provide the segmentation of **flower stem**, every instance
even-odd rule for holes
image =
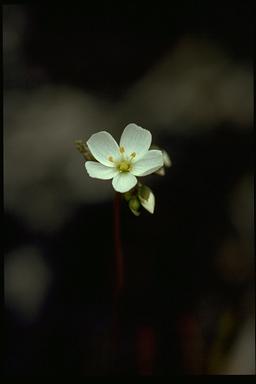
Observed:
[[[120,299],[124,282],[124,272],[123,257],[121,241],[120,216],[120,211],[121,193],[116,192],[114,200],[114,228],[113,226],[114,234],[115,256],[115,272],[113,302],[112,334],[113,350],[114,355],[113,364],[113,372],[118,373],[120,369],[120,363],[119,359],[121,343],[121,329],[119,309]]]
[[[116,274],[115,295],[116,299],[117,299],[121,292],[124,284],[124,271],[123,258],[121,241],[120,220],[120,208],[121,194],[117,192],[116,191],[114,202],[114,232],[115,254],[115,262]]]

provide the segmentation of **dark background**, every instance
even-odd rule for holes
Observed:
[[[110,5],[89,6],[3,5],[4,59],[4,170],[6,345],[5,371],[7,375],[93,375],[116,374],[134,375],[248,373],[254,373],[254,313],[253,234],[252,83],[253,9],[249,2],[215,7],[197,2],[173,3],[167,8],[159,5]],[[166,170],[166,177],[152,176],[146,178],[156,197],[156,210],[153,216],[144,210],[140,217],[133,216],[124,200],[121,207],[121,225],[125,267],[125,287],[118,310],[121,330],[119,354],[113,356],[111,346],[112,291],[114,278],[113,205],[114,194],[109,183],[90,179],[84,171],[84,160],[74,147],[74,139],[87,140],[92,133],[106,129],[117,139],[128,122],[134,122],[152,131],[154,142],[168,152],[172,160],[172,167]]]

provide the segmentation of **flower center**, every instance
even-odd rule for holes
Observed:
[[[127,161],[124,160],[120,162],[117,166],[118,170],[121,172],[127,172],[131,170],[131,163]]]

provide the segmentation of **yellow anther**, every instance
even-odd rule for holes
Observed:
[[[136,154],[134,151],[133,153],[131,153],[130,157],[133,158],[137,155]]]
[[[119,149],[119,150],[121,154],[125,152],[125,149],[122,145]]]
[[[114,161],[112,156],[109,156],[108,159],[110,162],[114,162]]]

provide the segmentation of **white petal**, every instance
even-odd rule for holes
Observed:
[[[114,177],[119,171],[115,168],[106,166],[100,163],[93,161],[88,161],[85,163],[85,167],[90,177],[106,180],[106,179],[110,179]]]
[[[140,159],[148,150],[151,144],[152,138],[151,133],[147,130],[140,127],[133,123],[129,123],[125,128],[122,134],[120,141],[120,147],[124,147],[126,156],[130,156],[133,153],[137,154],[134,158],[134,160]]]
[[[152,214],[154,213],[155,203],[155,197],[152,191],[151,191],[149,195],[148,200],[142,199],[140,199],[141,203],[141,204],[146,210]]]
[[[134,187],[137,183],[137,179],[135,176],[128,172],[121,172],[113,178],[112,183],[114,189],[118,192],[119,192],[123,193],[128,191]]]
[[[92,154],[95,158],[97,160],[101,163],[108,166],[112,167],[115,165],[109,159],[110,155],[113,159],[116,159],[120,157],[119,149],[118,145],[114,139],[109,133],[105,131],[101,131],[96,133],[91,136],[87,142],[88,147]]]
[[[151,150],[147,152],[143,158],[133,164],[133,167],[131,171],[135,176],[145,176],[154,172],[163,166],[163,156],[161,151],[159,150]]]

